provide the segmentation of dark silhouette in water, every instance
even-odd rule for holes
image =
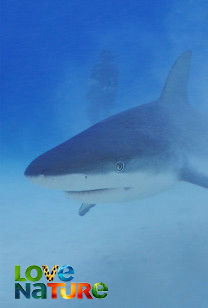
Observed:
[[[88,112],[90,120],[93,122],[100,120],[112,114],[112,111],[115,104],[117,88],[118,80],[118,70],[116,65],[114,62],[114,57],[110,51],[105,50],[101,52],[100,58],[97,64],[92,68],[90,78],[90,83],[89,81],[90,86],[87,94],[87,98],[89,102]]]

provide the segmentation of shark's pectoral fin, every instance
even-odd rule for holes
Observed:
[[[205,188],[208,188],[208,176],[205,175],[190,168],[185,168],[181,171],[180,175],[180,179],[183,181],[191,183]]]
[[[90,209],[96,205],[97,204],[90,204],[82,203],[81,207],[79,209],[79,214],[80,216],[84,216]]]

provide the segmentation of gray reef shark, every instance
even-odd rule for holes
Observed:
[[[191,61],[191,51],[186,51],[176,61],[169,74],[159,99],[153,102],[129,109],[106,119],[92,126],[81,133],[41,155],[30,164],[25,171],[25,175],[34,183],[46,187],[63,190],[71,197],[83,203],[78,214],[83,215],[92,207],[99,203],[128,201],[133,199],[146,197],[166,190],[180,182],[184,181],[208,188],[208,173],[200,169],[199,161],[207,162],[208,148],[208,123],[206,117],[198,113],[188,104],[187,87]]]

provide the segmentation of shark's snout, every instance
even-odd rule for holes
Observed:
[[[24,175],[29,178],[34,177],[55,175],[61,173],[61,167],[62,169],[61,163],[64,159],[60,159],[54,151],[49,151],[39,156],[31,162],[25,170]]]
[[[43,166],[36,164],[36,163],[34,160],[33,162],[29,164],[29,165],[25,170],[24,175],[27,177],[33,177],[43,175],[43,176],[47,173],[47,169]]]
[[[67,148],[68,149],[63,150],[63,146],[61,145],[48,151],[34,159],[25,170],[24,175],[29,178],[42,176],[44,177],[59,176],[67,174],[73,173],[73,165],[75,165],[75,163],[73,157],[75,157],[72,150]]]
[[[59,189],[67,191],[84,191],[90,189],[104,188],[99,186],[92,180],[91,171],[93,172],[93,169],[95,165],[95,160],[89,160],[88,156],[86,155],[86,151],[77,151],[76,142],[74,146],[70,146],[63,144],[41,155],[31,162],[23,174],[33,183],[42,186],[54,189]]]

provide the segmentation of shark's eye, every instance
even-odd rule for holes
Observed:
[[[122,162],[117,162],[115,166],[117,171],[119,171],[120,172],[124,170],[124,163]]]

